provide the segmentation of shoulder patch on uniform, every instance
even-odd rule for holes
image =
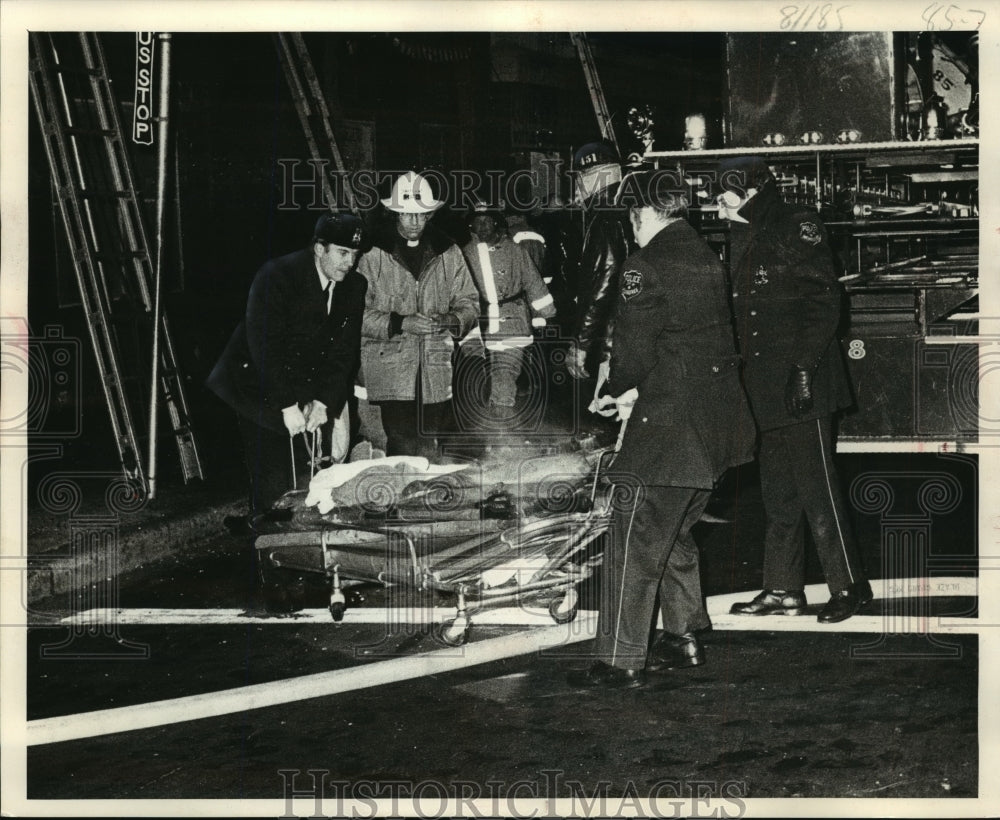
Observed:
[[[641,293],[643,284],[643,276],[642,272],[634,269],[630,269],[622,272],[622,283],[621,292],[622,298],[627,301]]]
[[[801,221],[799,228],[799,236],[802,241],[812,246],[818,245],[822,240],[822,235],[817,223],[810,221]]]

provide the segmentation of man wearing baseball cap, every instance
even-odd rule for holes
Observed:
[[[452,354],[456,342],[472,328],[479,314],[479,296],[459,247],[430,223],[431,217],[444,203],[435,198],[427,179],[412,171],[396,179],[389,197],[381,202],[393,218],[375,238],[374,247],[361,258],[358,270],[369,282],[364,315],[361,352],[363,381],[369,402],[380,407],[388,455],[419,455],[434,459],[439,455],[439,435],[452,427]]]
[[[304,439],[294,440],[298,433],[311,433],[342,414],[352,392],[358,365],[361,329],[367,281],[354,270],[366,238],[362,220],[351,214],[330,213],[318,218],[309,246],[265,263],[254,277],[247,302],[246,313],[207,380],[207,386],[236,411],[245,449],[246,462],[250,475],[250,524],[295,483],[288,439],[301,448],[300,466],[309,463]]]

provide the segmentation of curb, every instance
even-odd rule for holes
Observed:
[[[96,527],[75,533],[73,538],[84,542],[75,550],[69,538],[58,550],[30,550],[27,564],[26,595],[29,605],[51,596],[82,591],[143,565],[190,549],[211,538],[227,534],[221,522],[226,515],[240,515],[245,511],[246,501],[241,499],[216,504],[184,517],[150,519],[138,524],[109,530]]]

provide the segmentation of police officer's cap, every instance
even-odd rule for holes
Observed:
[[[585,144],[576,151],[573,158],[573,166],[575,170],[585,171],[590,168],[611,163],[620,164],[620,156],[613,146],[606,142],[599,141]]]
[[[688,207],[688,200],[685,192],[677,188],[675,175],[669,171],[644,168],[626,174],[616,194],[615,204],[625,208],[653,207],[670,215],[682,212]]]
[[[366,238],[364,224],[360,218],[350,213],[329,213],[320,217],[315,225],[313,241],[336,245],[341,247],[353,249],[361,249]]]

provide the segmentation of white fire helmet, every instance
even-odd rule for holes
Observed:
[[[420,175],[411,171],[398,178],[393,185],[389,198],[381,200],[383,205],[389,210],[399,213],[430,213],[441,207],[444,203],[435,199],[428,181]]]

